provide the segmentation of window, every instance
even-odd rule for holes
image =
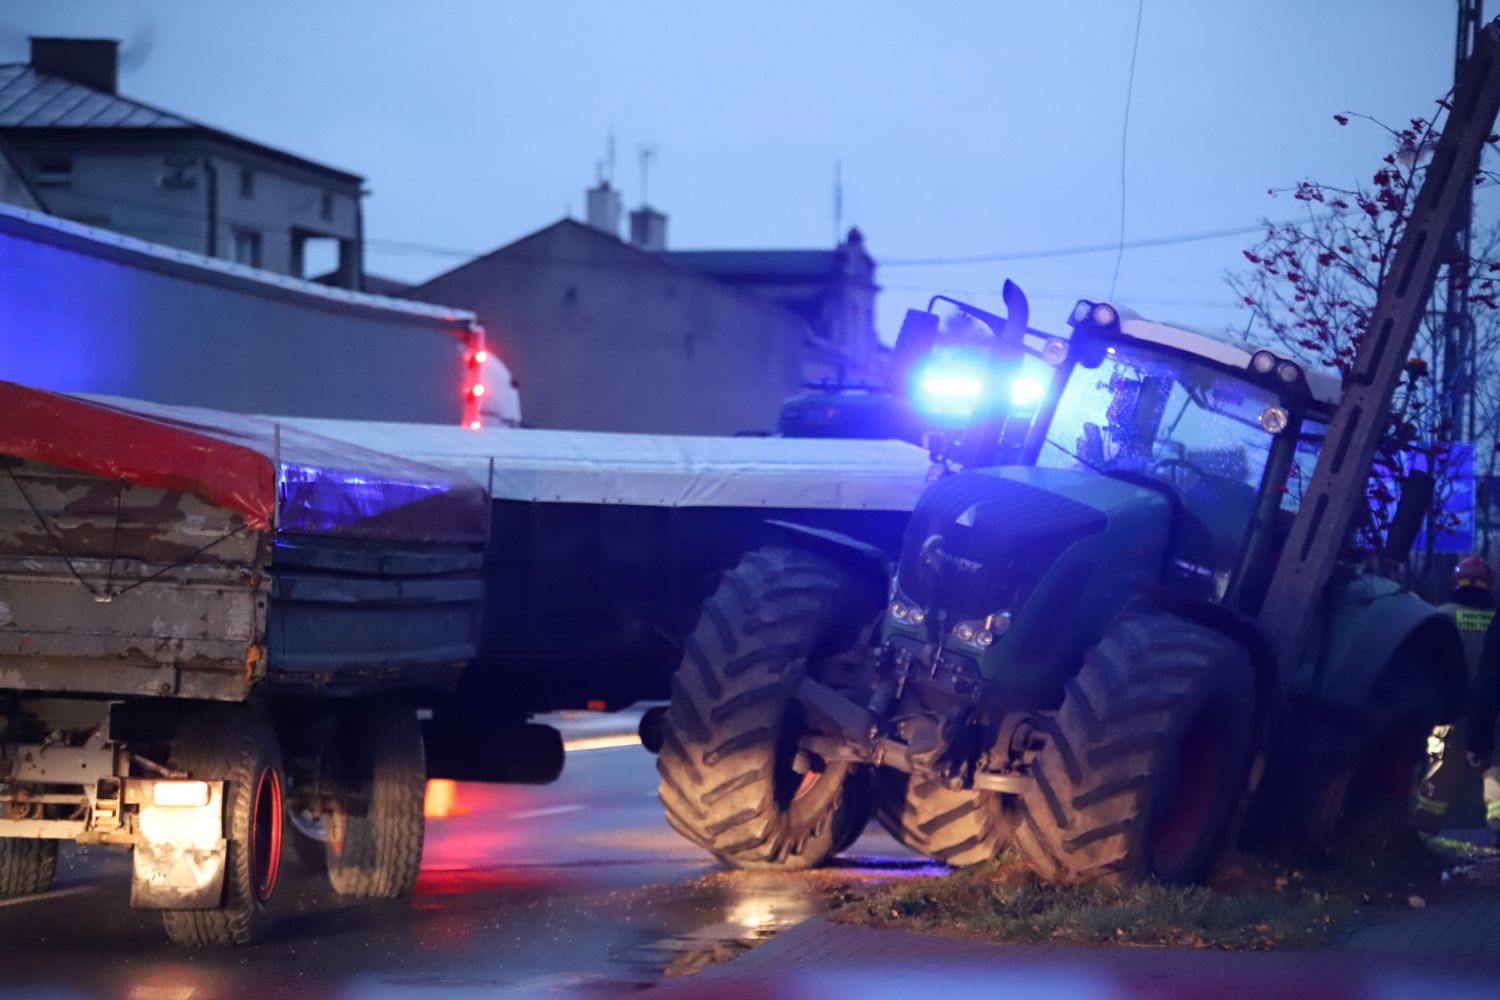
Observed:
[[[332,220],[334,212],[334,199],[332,194],[328,192],[323,192],[321,196],[320,213],[322,219],[327,220]]]
[[[237,228],[234,230],[233,259],[236,263],[258,268],[262,266],[262,240],[260,232],[250,229]]]
[[[255,175],[253,171],[247,168],[241,168],[239,175],[239,191],[241,199],[250,199],[254,197],[255,193]]]
[[[38,156],[34,161],[34,182],[39,186],[62,187],[72,184],[73,162],[71,156],[55,155]]]

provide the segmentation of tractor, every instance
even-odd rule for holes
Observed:
[[[901,379],[922,392],[947,392],[945,412],[965,420],[934,452],[936,475],[911,515],[896,565],[858,543],[775,544],[747,553],[707,600],[675,681],[658,760],[661,799],[671,826],[733,868],[798,869],[820,865],[855,841],[872,814],[905,846],[957,867],[988,861],[1010,846],[1044,881],[1198,881],[1224,846],[1245,828],[1305,844],[1326,841],[1356,806],[1402,808],[1429,727],[1458,713],[1466,684],[1462,647],[1452,622],[1388,575],[1426,504],[1408,496],[1379,552],[1344,545],[1317,607],[1316,630],[1299,663],[1277,665],[1275,637],[1258,618],[1342,394],[1338,378],[1285,356],[1190,329],[1157,323],[1106,302],[1079,301],[1063,337],[1032,330],[1025,295],[1007,282],[1005,317],[947,299],[995,332],[990,353],[969,366],[934,371],[938,318],[932,309],[909,312],[892,359]]]
[[[1428,729],[1459,715],[1466,692],[1464,653],[1455,623],[1396,581],[1433,497],[1433,476],[1409,469],[1394,510],[1373,517],[1370,484],[1377,451],[1392,444],[1390,405],[1500,107],[1500,19],[1480,31],[1360,343],[1344,377],[1232,339],[1154,322],[1107,302],[1079,301],[1062,337],[1031,329],[1025,294],[1007,281],[1004,317],[947,299],[992,332],[987,353],[965,368],[939,371],[937,299],[908,314],[890,360],[894,387],[933,398],[957,426],[932,438],[935,476],[911,514],[894,568],[881,551],[826,531],[786,531],[784,541],[747,553],[707,600],[674,680],[659,751],[660,797],[672,827],[734,868],[795,869],[816,866],[853,844],[872,814],[904,845],[955,867],[985,862],[1009,847],[1049,884],[1201,880],[1225,846],[1245,839],[1301,847],[1326,843],[1356,814],[1405,815]]]

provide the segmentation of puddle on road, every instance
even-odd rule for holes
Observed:
[[[851,888],[914,876],[946,873],[950,869],[924,860],[905,857],[853,856],[842,858],[827,868],[798,872],[717,871],[675,888],[685,904],[713,920],[687,932],[663,936],[642,945],[618,960],[637,969],[667,976],[690,976],[714,964],[732,959],[795,925],[826,912],[847,896]]]

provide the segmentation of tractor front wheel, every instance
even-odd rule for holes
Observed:
[[[957,867],[967,867],[994,860],[1008,844],[1011,836],[1011,822],[1000,794],[989,791],[953,789],[937,780],[883,768],[875,773],[876,816],[889,833],[903,845],[938,861]]]
[[[1044,880],[1062,884],[1156,880],[1170,884],[1201,880],[1214,859],[1248,783],[1255,695],[1252,662],[1244,648],[1216,631],[1171,614],[1137,606],[1118,615],[1068,684],[1061,709],[1043,721],[1048,740],[1033,764],[1034,784],[1020,798],[1015,844],[1028,865]]]
[[[716,592],[707,599],[695,632],[688,639],[685,660],[672,681],[672,696],[657,760],[659,792],[669,824],[688,839],[735,868],[795,870],[818,866],[855,840],[869,815],[869,798],[858,766],[843,763],[819,764],[798,751],[798,739],[807,729],[804,711],[792,693],[803,672],[821,678],[823,664],[856,653],[867,624],[880,612],[880,591],[831,561],[797,549],[769,547],[749,552],[725,574]]]

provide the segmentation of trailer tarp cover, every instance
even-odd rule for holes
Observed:
[[[413,460],[453,468],[488,486],[494,499],[538,502],[635,505],[665,507],[730,507],[910,511],[926,485],[932,462],[927,450],[902,441],[653,435],[561,430],[489,428],[476,431],[457,426],[288,418],[286,423]]]
[[[117,398],[72,396],[0,381],[0,453],[115,479],[189,493],[241,513],[252,530],[269,530],[274,522],[280,532],[434,542],[482,542],[489,514],[482,485],[455,471],[400,459],[288,425],[278,428],[275,421],[205,409],[171,406]],[[279,517],[275,516],[278,460],[282,493]]]

